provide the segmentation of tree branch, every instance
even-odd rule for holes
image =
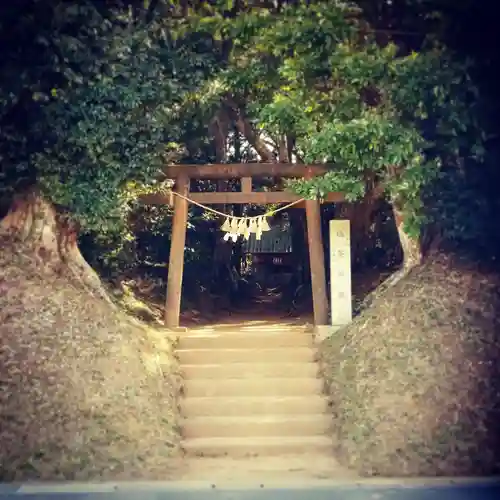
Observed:
[[[276,162],[276,158],[274,153],[268,149],[265,143],[258,135],[255,131],[248,118],[246,117],[244,112],[232,97],[228,96],[225,100],[224,103],[228,109],[229,114],[234,121],[238,130],[254,148],[261,157],[264,162]]]

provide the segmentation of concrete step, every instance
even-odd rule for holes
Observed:
[[[295,363],[235,363],[213,364],[198,364],[182,365],[182,371],[185,379],[220,379],[258,377],[318,377],[318,367],[316,363],[310,362],[297,362]]]
[[[288,377],[280,378],[253,378],[217,380],[191,379],[184,380],[184,389],[186,398],[195,397],[216,397],[220,396],[227,397],[250,396],[304,396],[316,394],[322,394],[323,386],[323,380],[313,377],[294,378]]]
[[[284,347],[282,348],[248,349],[180,349],[176,351],[179,361],[182,365],[224,363],[269,363],[292,362],[313,362],[315,359],[315,351],[309,347]]]
[[[326,436],[275,437],[266,436],[258,438],[254,437],[241,438],[229,437],[220,437],[185,439],[182,446],[189,455],[214,457],[219,456],[241,457],[250,456],[273,456],[291,454],[318,453],[331,452],[333,447],[332,440]]]
[[[179,342],[179,348],[184,350],[189,349],[255,349],[270,348],[293,347],[302,347],[306,346],[313,347],[313,339],[310,333],[289,332],[285,331],[275,332],[270,332],[262,331],[260,332],[224,332],[191,334],[186,336],[181,336]]]
[[[182,423],[183,437],[187,439],[209,437],[260,437],[269,436],[273,437],[284,436],[319,436],[327,434],[331,430],[332,420],[327,414],[300,415],[280,415],[264,415],[245,417],[197,417],[184,419]]]
[[[248,397],[244,396],[232,397],[192,397],[183,399],[181,403],[182,412],[185,417],[236,416],[253,416],[273,414],[274,415],[303,415],[323,413],[328,413],[328,404],[326,398],[321,395],[310,394],[305,396],[269,397]]]
[[[196,334],[194,335],[203,334],[234,334],[243,333],[248,334],[271,333],[288,333],[292,332],[297,333],[311,333],[314,329],[310,327],[305,327],[302,325],[261,325],[248,326],[240,325],[232,325],[211,327],[209,326],[191,328],[187,330],[187,334]]]

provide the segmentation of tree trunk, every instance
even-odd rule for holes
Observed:
[[[254,129],[241,106],[231,97],[227,96],[225,100],[225,105],[226,105],[230,116],[240,134],[244,136],[249,143],[256,151],[260,156],[262,161],[267,162],[275,162],[276,160],[275,156],[262,139]]]
[[[110,298],[106,292],[97,274],[85,260],[79,251],[77,226],[67,218],[58,214],[55,207],[44,199],[37,191],[33,190],[26,193],[16,196],[7,215],[0,222],[0,235],[12,244],[21,245],[34,255],[38,266],[43,269],[59,273],[65,273],[92,294],[105,300],[114,306]]]
[[[216,222],[218,226],[215,230],[215,244],[213,250],[213,265],[212,284],[211,291],[218,294],[225,293],[230,295],[230,290],[227,283],[230,278],[230,264],[232,253],[232,244],[223,240],[223,233],[220,228],[224,222],[224,218],[218,218]],[[226,143],[230,125],[230,120],[222,108],[219,109],[211,123],[210,134],[214,141],[216,163],[227,163],[227,150]],[[218,192],[227,192],[229,185],[229,180],[217,180],[216,184]],[[215,205],[213,208],[223,213],[227,213],[227,206],[223,204],[221,205]]]
[[[407,272],[416,266],[422,264],[423,256],[420,239],[411,237],[404,231],[404,218],[401,212],[393,206],[394,218],[399,237],[403,255],[403,261],[402,268]]]
[[[403,259],[401,268],[393,274],[376,289],[382,291],[396,284],[409,273],[411,269],[421,264],[423,260],[423,253],[420,238],[413,238],[406,233],[404,229],[404,216],[393,204],[394,219],[399,238],[402,251]]]
[[[420,238],[412,238],[404,231],[404,216],[393,204],[392,207],[396,227],[401,247],[403,257],[400,269],[391,275],[384,281],[378,285],[376,289],[365,297],[358,311],[365,310],[370,307],[376,297],[381,296],[384,292],[398,283],[402,279],[407,276],[410,271],[415,267],[421,264],[423,260],[423,255],[421,240]]]
[[[372,232],[373,214],[377,210],[382,199],[380,193],[370,189],[360,202],[352,203],[342,203],[340,210],[340,218],[349,220],[351,227],[351,256],[353,265],[362,268],[365,266],[367,254],[371,251],[374,243],[371,233]]]

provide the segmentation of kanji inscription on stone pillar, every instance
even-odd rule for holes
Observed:
[[[352,321],[351,267],[350,234],[350,220],[330,220],[329,226],[330,242],[330,284],[331,300],[330,304],[331,310],[331,325],[336,327],[346,325]]]

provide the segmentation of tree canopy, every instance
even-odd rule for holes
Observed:
[[[95,6],[85,3],[60,3],[51,5],[52,17],[36,29],[36,38],[26,50],[34,51],[40,49],[47,59],[40,67],[26,68],[20,73],[5,64],[2,69],[11,72],[10,88],[4,85],[3,116],[23,110],[27,116],[26,122],[15,127],[2,142],[10,141],[9,150],[17,149],[15,156],[4,168],[9,179],[24,173],[34,180],[51,201],[69,210],[84,231],[93,230],[108,232],[126,217],[129,183],[151,181],[157,177],[168,156],[168,143],[179,136],[178,113],[185,92],[193,83],[193,74],[186,75],[183,66],[183,54],[169,47],[168,34],[157,24],[146,23],[134,13],[119,8],[102,13]],[[203,67],[202,58],[191,53],[188,64],[199,64]],[[36,9],[41,2],[31,2],[36,13],[26,19],[39,24]],[[20,103],[20,94],[25,96],[25,103]]]
[[[422,40],[420,46],[410,51],[390,39],[381,41],[366,19],[376,20],[375,9],[360,3],[368,11],[339,2],[282,2],[258,7],[251,2],[170,3],[161,1],[136,3],[52,2],[29,0],[3,8],[2,25],[12,25],[2,44],[9,49],[2,53],[0,111],[2,123],[2,184],[19,187],[20,176],[29,184],[35,182],[50,200],[69,211],[84,231],[110,232],[125,219],[138,186],[153,185],[166,161],[190,158],[204,163],[214,156],[209,129],[217,113],[223,109],[263,161],[329,162],[333,168],[323,177],[292,182],[289,188],[308,198],[321,197],[330,191],[344,191],[348,200],[358,200],[368,194],[387,197],[404,218],[406,231],[417,237],[426,218],[424,207],[426,189],[442,175],[443,167],[460,169],[464,161],[482,159],[485,137],[478,119],[478,91],[469,73],[471,63],[453,55],[435,36]],[[14,49],[13,40],[22,32],[26,34]],[[420,2],[407,2],[419,11]]]
[[[324,177],[293,183],[294,190],[306,197],[321,197],[332,191],[342,191],[351,200],[359,199],[370,185],[379,184],[397,206],[405,210],[409,229],[418,230],[422,217],[422,191],[436,176],[442,164],[458,163],[462,157],[481,158],[483,151],[481,130],[477,122],[476,106],[478,93],[468,73],[468,64],[454,59],[444,48],[437,46],[419,52],[403,53],[394,42],[380,46],[357,10],[338,4],[322,2],[311,5],[286,5],[278,14],[264,9],[254,9],[240,14],[234,19],[219,15],[189,18],[185,22],[195,30],[208,32],[213,38],[233,40],[226,64],[207,84],[203,102],[218,105],[226,99],[237,102],[245,111],[258,129],[277,142],[283,137],[297,161],[330,163],[335,166]]]

